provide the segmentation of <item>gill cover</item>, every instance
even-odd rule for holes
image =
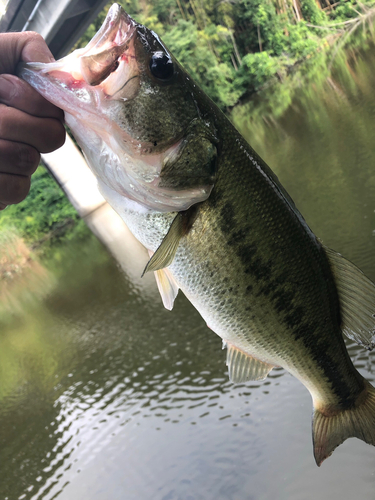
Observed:
[[[92,170],[99,180],[99,184],[113,190],[116,194],[137,202],[147,209],[168,212],[187,210],[190,206],[208,198],[216,178],[217,139],[215,127],[211,120],[202,118],[194,92],[194,85],[181,67],[156,34],[136,22],[118,5],[114,4],[110,9],[102,26],[87,46],[53,63],[28,63],[21,66],[18,73],[46,98],[64,110],[66,122],[83,151]]]

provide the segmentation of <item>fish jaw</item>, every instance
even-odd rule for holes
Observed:
[[[178,160],[181,155],[181,144],[191,121],[197,118],[197,112],[192,95],[189,114],[180,118],[181,125],[175,126],[176,107],[164,101],[165,82],[154,82],[150,75],[149,63],[150,51],[167,50],[156,35],[130,18],[119,5],[114,4],[109,11],[102,27],[85,48],[76,50],[71,54],[53,63],[27,63],[20,66],[18,74],[48,100],[64,110],[66,122],[74,135],[96,177],[113,190],[151,210],[166,212],[186,210],[193,204],[206,200],[211,192],[214,183],[201,181],[198,174],[197,185],[178,187],[167,183],[162,173],[164,166]],[[143,104],[148,100],[156,99],[160,109],[155,110],[156,120],[161,126],[145,127],[132,110],[137,108],[137,100]],[[152,106],[145,106],[146,110],[142,116],[153,111]],[[179,84],[185,78],[181,69]],[[168,130],[162,133],[162,129],[169,126]],[[150,128],[154,131],[148,134]]]
[[[104,80],[108,71],[113,67],[113,62],[126,53],[126,58],[130,59],[129,47],[137,25],[118,4],[114,4],[110,9],[102,26],[86,47],[79,49],[59,60],[51,63],[42,63],[38,62],[24,63],[19,64],[19,74],[43,95],[48,100],[68,113],[76,114],[81,111],[97,115],[100,108],[97,104],[105,97],[102,87],[97,87],[99,78]]]
[[[128,153],[124,148],[120,149],[114,135],[109,132],[105,134],[105,128],[101,129],[100,135],[91,129],[82,127],[82,123],[73,115],[65,112],[65,120],[81,148],[89,166],[98,179],[100,191],[107,193],[105,197],[112,207],[121,215],[118,206],[129,206],[129,199],[136,204],[137,210],[143,213],[148,211],[165,212],[173,212],[188,209],[194,202],[194,193],[190,191],[177,191],[163,190],[158,187],[159,175],[162,165],[166,158],[175,154],[179,147],[179,143],[175,144],[162,154],[150,156],[145,158],[138,158]],[[195,197],[197,199],[202,198],[202,192],[197,190]],[[204,191],[203,196],[207,196]]]

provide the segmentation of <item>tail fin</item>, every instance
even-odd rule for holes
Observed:
[[[314,456],[318,466],[333,453],[334,449],[348,438],[352,437],[356,437],[364,441],[369,444],[375,445],[375,388],[366,381],[366,387],[359,397],[357,405],[349,409],[341,411],[332,416],[326,416],[318,410],[314,409],[313,420],[313,436]]]

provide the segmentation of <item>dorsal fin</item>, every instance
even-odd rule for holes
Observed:
[[[232,383],[242,383],[251,380],[263,380],[274,367],[274,365],[269,364],[251,356],[229,343],[227,343],[227,362],[229,377]]]
[[[359,344],[370,350],[375,347],[375,285],[370,279],[365,276],[361,270],[341,255],[326,247],[325,250],[330,262],[336,285],[340,301],[342,322],[342,330],[345,335]]]
[[[157,284],[163,303],[164,307],[169,310],[172,310],[174,303],[174,301],[178,293],[179,288],[170,272],[167,268],[163,268],[165,269],[158,270],[154,272]]]

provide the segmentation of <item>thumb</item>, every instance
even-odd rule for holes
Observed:
[[[0,61],[0,73],[5,73],[14,74],[17,64],[22,61],[25,62],[42,62],[46,63],[54,61],[54,59],[47,45],[42,36],[34,32],[23,32],[21,33],[6,33],[0,34],[0,52],[1,56]]]

